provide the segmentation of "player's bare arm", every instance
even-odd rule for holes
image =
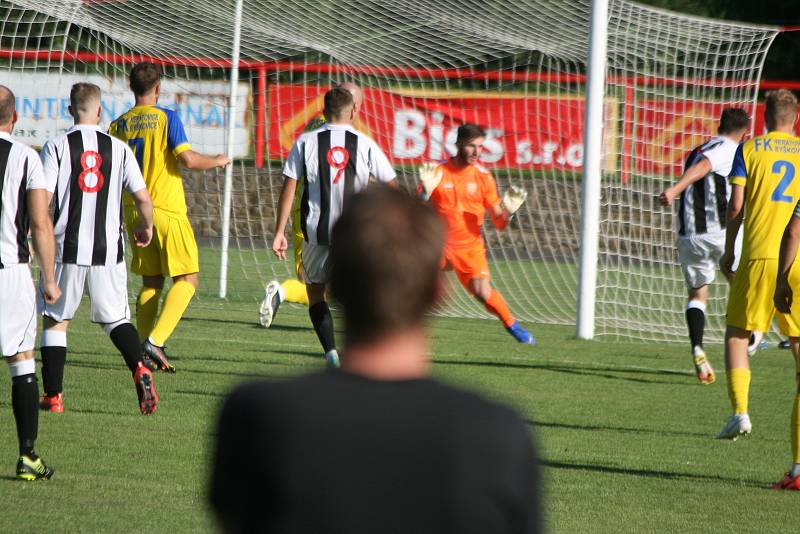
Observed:
[[[744,186],[740,185],[733,185],[732,187],[730,200],[728,205],[727,214],[725,251],[720,260],[720,270],[730,283],[733,277],[733,266],[735,259],[734,247],[737,234],[742,223],[744,212]]]
[[[291,211],[297,185],[297,180],[284,176],[284,181],[279,199],[278,208],[276,219],[275,234],[272,248],[277,257],[282,260],[286,259],[286,252],[288,249],[288,242],[285,235],[285,231]]]
[[[41,271],[43,280],[41,288],[45,301],[49,304],[53,304],[58,301],[61,295],[61,291],[55,279],[55,241],[49,207],[52,194],[44,189],[33,189],[27,192],[27,200],[34,247]]]
[[[229,164],[230,160],[227,156],[222,154],[214,155],[207,155],[196,152],[193,150],[187,150],[180,153],[177,158],[179,162],[184,168],[192,170],[205,170],[215,168],[223,168]]]
[[[784,231],[781,242],[779,260],[779,265],[776,288],[774,295],[774,303],[776,308],[781,312],[787,314],[791,312],[793,293],[788,277],[796,257],[800,243],[800,217],[796,216],[792,216]]]
[[[659,199],[660,203],[664,206],[670,206],[674,200],[679,195],[690,185],[701,179],[710,173],[712,169],[712,165],[708,158],[703,157],[699,162],[687,169],[678,181],[674,184],[666,189],[660,194]]]
[[[153,208],[152,201],[147,189],[144,188],[131,194],[140,222],[133,234],[136,246],[142,248],[148,246],[151,241],[153,232]]]

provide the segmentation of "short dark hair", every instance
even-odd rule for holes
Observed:
[[[93,101],[99,104],[101,97],[101,90],[96,84],[81,82],[73,85],[70,94],[70,104],[72,108],[72,112],[76,116],[81,113],[97,111],[97,106],[92,110],[88,107]]]
[[[457,131],[457,135],[456,144],[466,143],[479,137],[486,137],[486,133],[484,129],[475,124],[462,124]]]
[[[769,130],[775,129],[778,125],[784,125],[793,123],[797,115],[798,101],[795,95],[787,89],[779,89],[765,93],[765,121]]]
[[[445,234],[443,223],[434,210],[416,198],[398,190],[382,185],[374,185],[348,199],[348,204],[333,230],[331,253],[332,268],[331,289],[333,297],[342,305],[345,318],[345,336],[349,345],[371,341],[383,335],[399,331],[421,323],[425,315],[436,303],[439,292],[439,264],[443,249]]]
[[[7,87],[0,85],[0,124],[7,124],[12,120],[15,109],[15,97],[12,91]]]
[[[148,93],[160,82],[161,76],[161,68],[156,64],[149,62],[143,62],[135,65],[131,70],[129,76],[130,87],[135,96],[142,96]]]
[[[323,113],[328,120],[340,117],[345,110],[353,107],[354,103],[353,95],[346,89],[340,87],[336,87],[325,93],[324,100],[324,108]]]
[[[746,110],[739,108],[727,108],[721,112],[718,134],[728,134],[748,128],[750,124],[750,118]]]

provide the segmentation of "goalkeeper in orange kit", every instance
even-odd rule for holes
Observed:
[[[456,144],[458,152],[455,157],[442,165],[426,164],[419,171],[421,195],[430,202],[447,224],[447,239],[441,267],[454,270],[461,284],[491,312],[501,320],[509,333],[520,343],[536,344],[535,337],[521,326],[513,317],[502,295],[492,286],[481,229],[487,208],[496,228],[501,230],[506,227],[511,217],[523,203],[527,194],[523,189],[512,187],[500,200],[495,182],[491,174],[477,163],[486,137],[484,130],[476,125],[467,124],[459,127]]]

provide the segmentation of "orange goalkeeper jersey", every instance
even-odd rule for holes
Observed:
[[[446,248],[462,248],[477,245],[482,245],[481,228],[487,209],[492,209],[501,203],[493,176],[485,169],[478,165],[458,166],[452,160],[439,166],[443,173],[441,181],[430,197],[430,202],[444,219],[447,229],[447,237]]]

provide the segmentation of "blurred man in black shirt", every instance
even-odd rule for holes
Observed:
[[[331,292],[343,309],[346,326],[342,368],[280,382],[261,382],[242,386],[231,394],[222,408],[211,485],[211,503],[225,532],[327,533],[531,533],[540,531],[540,482],[528,430],[513,411],[428,378],[430,365],[423,318],[441,295],[438,265],[444,242],[444,227],[434,212],[416,200],[388,187],[378,186],[347,199],[348,204],[333,232]]]

